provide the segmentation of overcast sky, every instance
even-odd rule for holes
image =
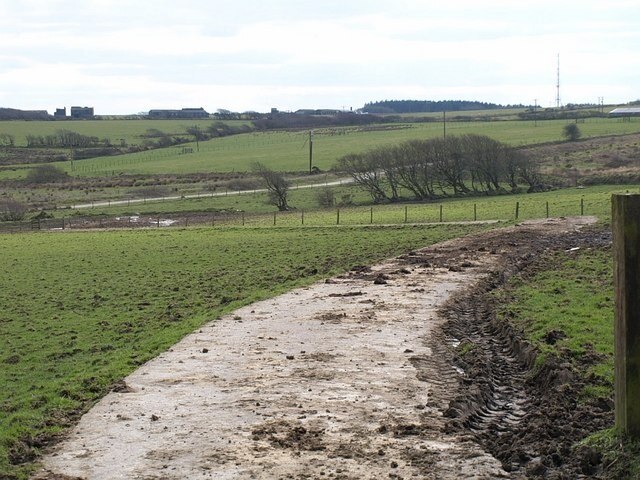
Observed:
[[[203,107],[212,113],[218,109],[268,111],[272,106],[286,111],[302,108],[361,108],[366,102],[388,99],[463,99],[509,104],[555,105],[557,58],[560,54],[561,103],[597,103],[602,96],[607,104],[640,99],[640,0],[314,0],[149,0],[0,0],[0,107],[49,110],[70,105],[93,106],[96,114],[128,114],[156,108]]]

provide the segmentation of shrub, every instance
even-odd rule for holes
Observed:
[[[27,205],[12,198],[8,198],[6,199],[0,200],[0,221],[20,221],[24,219],[28,210]]]
[[[55,183],[64,182],[70,179],[69,174],[54,165],[46,164],[39,165],[30,170],[25,179],[26,183],[31,184],[36,184]]]
[[[581,135],[581,133],[579,128],[576,123],[571,123],[564,126],[563,131],[563,136],[569,141],[575,141],[579,139]]]
[[[333,189],[329,187],[325,186],[317,189],[316,194],[316,200],[319,206],[324,207],[333,207],[335,204],[335,195]]]

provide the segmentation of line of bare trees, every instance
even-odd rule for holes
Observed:
[[[75,132],[64,129],[61,129],[50,135],[26,135],[27,147],[48,148],[92,147],[104,144],[108,144],[108,140],[100,140],[96,137],[92,136],[88,136]]]
[[[399,201],[402,189],[408,191],[418,200],[427,200],[452,195],[463,195],[475,193],[495,193],[509,190],[516,192],[521,184],[526,184],[530,192],[540,189],[541,181],[537,165],[520,151],[487,136],[472,134],[425,140],[410,140],[396,146],[381,147],[362,154],[349,154],[338,160],[336,168],[350,175],[356,183],[370,194],[374,202]]]

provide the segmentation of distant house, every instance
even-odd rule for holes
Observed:
[[[294,113],[298,115],[305,115],[322,116],[326,116],[337,115],[343,112],[339,110],[329,109],[300,109],[294,112]]]
[[[72,106],[70,109],[70,115],[72,119],[92,119],[94,116],[94,107],[88,107]]]
[[[57,108],[54,113],[54,118],[66,118],[66,107],[62,107],[64,108]]]
[[[640,116],[640,107],[620,107],[622,108],[617,108],[608,113],[609,115],[615,117],[623,117]]]
[[[201,107],[199,108],[182,108],[181,110],[159,109],[154,109],[149,111],[148,116],[151,119],[188,119],[209,118],[210,114]]]

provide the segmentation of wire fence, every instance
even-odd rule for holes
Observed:
[[[106,215],[74,215],[63,218],[37,218],[15,222],[0,222],[0,232],[17,232],[47,230],[60,230],[138,228],[158,228],[202,226],[219,227],[277,227],[390,225],[450,223],[454,222],[509,221],[566,216],[594,215],[601,217],[610,215],[611,204],[609,199],[599,198],[586,200],[576,198],[549,202],[530,201],[498,202],[492,201],[382,205],[367,207],[347,207],[309,211],[299,210],[257,214],[235,211],[168,213],[110,216]]]

